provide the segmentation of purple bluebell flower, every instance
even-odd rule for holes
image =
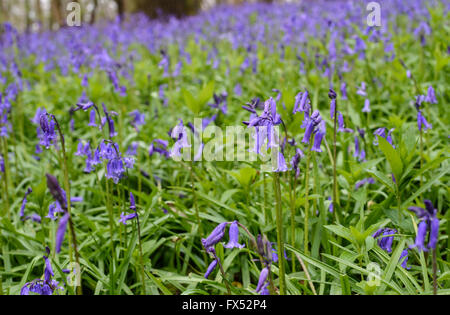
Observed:
[[[55,127],[56,125],[53,119],[47,114],[42,114],[40,117],[40,129],[38,129],[38,136],[40,140],[40,145],[41,145],[47,148],[47,149],[54,144],[57,139],[57,135],[55,131]]]
[[[124,223],[122,224],[127,225],[127,221],[129,221],[137,217],[138,216],[137,213],[126,214],[122,212],[121,215],[121,219],[120,217],[119,223]]]
[[[137,109],[129,114],[132,118],[133,119],[131,123],[134,128],[138,131],[139,131],[139,127],[145,125],[145,114],[141,114]]]
[[[295,98],[295,103],[293,113],[294,114],[298,112],[304,112],[308,114],[309,116],[310,104],[309,95],[307,90],[304,92],[299,92]]]
[[[242,94],[242,87],[238,82],[235,86],[234,91],[235,95],[237,96],[241,96]]]
[[[362,112],[367,113],[371,112],[370,104],[370,100],[369,99],[365,99],[364,106],[362,110]]]
[[[210,265],[209,265],[205,274],[204,277],[207,279],[214,270],[216,267],[218,263],[218,261],[216,258],[215,261],[214,259]]]
[[[319,125],[319,127],[315,135],[314,142],[313,146],[312,146],[311,150],[317,152],[322,152],[321,145],[323,139],[326,134],[326,128],[325,121],[321,121],[321,122]]]
[[[261,272],[260,275],[256,289],[256,292],[260,294],[264,287],[268,279],[269,271],[269,270],[266,266]]]
[[[400,261],[401,263],[402,268],[410,270],[411,268],[407,266],[408,258],[408,249],[404,249],[406,250],[403,250],[399,259],[399,263]]]
[[[94,109],[93,108],[90,112],[90,118],[88,126],[95,127],[97,127],[96,120],[96,110]]]
[[[372,178],[365,178],[365,179],[358,181],[355,185],[355,190],[357,190],[361,187],[366,184],[374,184],[375,182],[376,181]]]
[[[201,240],[204,247],[207,251],[211,251],[209,249],[222,240],[225,234],[225,230],[226,226],[230,223],[226,222],[223,222],[216,227],[206,239]]]
[[[342,114],[341,112],[338,112],[338,132],[351,133],[353,133],[353,130],[349,128],[345,128],[343,115]]]
[[[417,122],[419,131],[425,131],[431,129],[432,129],[432,125],[429,123],[427,121],[423,115],[421,110],[419,110],[417,114]]]
[[[331,202],[328,209],[330,213],[333,213],[334,209],[333,202]],[[329,198],[328,196],[328,200],[331,201],[332,201],[331,195]]]
[[[22,201],[22,203],[20,211],[20,216],[21,218],[24,217],[24,213],[25,207],[27,203],[27,196],[32,193],[32,189],[30,188],[28,188]]]
[[[433,88],[431,85],[428,88],[427,93],[427,97],[426,95],[425,101],[431,104],[438,104],[434,89]]]
[[[246,244],[241,245],[238,241],[239,235],[239,228],[238,223],[239,222],[235,221],[230,225],[229,232],[229,243],[223,246],[226,248],[230,249],[234,248],[238,248],[240,249],[244,247],[245,245]]]
[[[134,196],[130,191],[130,209],[136,211],[136,205]]]
[[[429,249],[436,249],[438,241],[439,231],[439,225],[440,223],[437,217],[437,211],[430,200],[424,200],[425,209],[415,206],[407,208],[408,210],[413,211],[416,215],[421,221],[418,226],[418,229],[415,244],[412,246],[418,248],[419,251],[426,251]],[[427,247],[425,244],[428,229],[430,231],[429,236],[429,241]]]
[[[182,120],[180,118],[180,122],[172,131],[171,136],[176,142],[173,147],[170,154],[171,157],[180,157],[181,155],[181,149],[183,148],[187,148],[191,147],[188,140],[188,136],[186,128],[185,128]]]
[[[277,158],[277,162],[276,166],[278,166],[274,169],[272,170],[275,172],[284,172],[288,171],[288,167],[287,167],[285,159],[283,154],[280,149],[278,152]]]
[[[305,131],[304,137],[302,141],[302,143],[308,144],[310,140],[311,136],[314,132],[316,127],[319,125],[322,120],[322,119],[318,110],[314,111],[309,119],[307,119],[307,123],[305,127],[306,130]]]
[[[299,166],[300,160],[304,155],[301,149],[297,148],[296,150],[296,154],[294,156],[291,161],[291,166],[295,173],[296,178],[298,178],[300,174],[300,170]]]
[[[62,243],[64,240],[65,233],[67,228],[67,224],[70,219],[70,217],[69,213],[67,213],[60,219],[58,227],[56,234],[56,240],[55,238],[56,247],[56,253],[60,253],[61,249]]]
[[[20,295],[30,295],[30,293],[34,293],[40,295],[53,295],[55,291],[64,289],[57,281],[53,280],[54,274],[50,261],[45,255],[43,257],[45,261],[44,270],[44,280],[38,279],[31,282],[26,283],[21,289]]]
[[[117,157],[108,161],[107,165],[107,169],[106,178],[111,179],[113,180],[115,184],[119,184],[118,183],[123,177],[125,172],[124,163],[122,159]]]
[[[360,87],[358,87],[358,89],[356,93],[361,96],[367,96],[366,89],[366,83],[364,82],[362,82]]]
[[[392,244],[394,239],[394,235],[398,232],[394,229],[387,228],[383,228],[378,230],[372,235],[376,240],[378,237],[378,244],[381,248],[389,253],[392,252]]]

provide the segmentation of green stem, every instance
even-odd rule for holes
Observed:
[[[57,127],[60,136],[60,140],[62,149],[63,160],[64,176],[64,184],[66,193],[67,211],[69,215],[69,224],[70,236],[74,252],[75,252],[75,260],[79,268],[80,266],[79,255],[76,238],[76,234],[72,218],[71,207],[71,196],[70,192],[69,171],[68,167],[67,156],[65,146],[65,139],[59,124],[55,116],[52,115]],[[82,295],[82,291],[81,276],[80,278],[80,282],[78,285],[76,290],[78,295]]]
[[[310,165],[311,155],[312,141],[311,139],[308,149],[306,166],[305,175],[305,207],[304,228],[304,249],[305,255],[309,255],[309,222],[309,181]]]
[[[281,190],[279,177],[279,173],[274,173],[273,177],[274,179],[274,187],[276,203],[276,210],[277,232],[277,241],[278,245],[277,247],[278,251],[279,269],[279,279],[280,295],[286,295],[285,284],[285,260],[284,256],[283,229],[282,204],[281,203]]]
[[[291,208],[291,246],[295,248],[295,189],[295,181],[296,183],[295,177],[295,173],[290,172],[289,177],[290,175],[290,188]],[[292,272],[295,272],[296,268],[295,267],[295,254],[296,253],[292,252]]]

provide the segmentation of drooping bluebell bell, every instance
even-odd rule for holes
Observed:
[[[132,118],[131,126],[132,125],[139,133],[139,127],[145,125],[145,122],[146,118],[145,114],[141,113],[137,110],[135,110],[129,114]]]
[[[367,178],[363,179],[359,181],[355,184],[355,190],[359,189],[361,187],[366,184],[374,184],[375,182],[376,181],[372,178]]]
[[[428,88],[427,93],[427,97],[426,95],[425,101],[431,104],[438,104],[434,89],[433,88],[431,85]]]
[[[106,178],[111,179],[113,180],[115,184],[119,184],[117,183],[123,178],[125,171],[124,164],[123,160],[119,157],[116,157],[108,161],[107,166]]]
[[[382,228],[378,230],[371,236],[376,239],[378,238],[378,244],[381,248],[389,253],[393,252],[392,251],[392,246],[394,238],[394,235],[398,232],[394,229],[386,228]]]
[[[273,169],[274,172],[284,172],[288,171],[288,167],[287,167],[285,159],[283,153],[280,151],[282,150],[278,150],[276,165],[276,168]]]
[[[430,129],[432,129],[432,125],[429,123],[427,121],[423,115],[421,110],[420,109],[417,113],[417,122],[419,131],[426,131]]]
[[[268,280],[269,270],[266,266],[261,272],[260,275],[256,289],[257,294],[258,293],[261,293],[264,287]]]
[[[225,234],[225,229],[229,222],[223,222],[216,227],[206,239],[202,239],[201,241],[203,246],[204,246],[205,250],[209,252],[211,248],[212,247],[216,244],[222,240]]]
[[[240,245],[238,241],[239,237],[239,228],[238,223],[239,222],[235,221],[230,225],[229,232],[229,243],[223,246],[226,248],[230,249],[234,248],[238,248],[240,249],[244,247],[246,245],[244,244]]]
[[[360,87],[358,87],[358,89],[356,93],[357,94],[361,96],[367,96],[366,87],[366,83],[364,82],[362,82]]]
[[[93,108],[90,112],[90,118],[88,126],[95,127],[97,127],[96,120],[96,110],[94,109]]]
[[[121,214],[121,218],[120,218],[119,222],[125,224],[123,225],[127,225],[127,221],[131,220],[137,217],[137,213],[126,214],[122,212]]]
[[[395,147],[393,144],[392,134],[394,130],[395,129],[390,129],[387,135],[386,134],[386,128],[378,128],[374,133],[374,139],[373,144],[376,146],[378,146],[378,140],[377,136],[379,136],[386,139],[388,142],[389,143],[395,148]]]
[[[228,95],[226,92],[221,93],[223,94],[215,94],[213,95],[214,103],[207,104],[210,106],[210,107],[218,109],[225,115],[227,114],[228,110],[228,105],[227,101]]]
[[[309,116],[310,105],[309,94],[307,90],[304,92],[299,92],[295,98],[295,101],[293,113],[294,114],[298,112],[303,112],[306,114],[305,115]]]
[[[216,259],[214,259],[208,267],[206,272],[204,276],[207,279],[214,270],[216,267],[218,263],[218,260]]]
[[[170,157],[170,153],[167,149],[168,145],[168,141],[167,141],[160,139],[155,139],[151,144],[149,150],[149,155],[152,156],[155,152],[166,158],[168,158]]]
[[[306,126],[304,127],[306,130],[303,138],[302,143],[308,144],[310,140],[311,136],[315,131],[315,128],[319,125],[322,120],[319,111],[315,110],[312,114],[310,118],[307,119]]]
[[[295,173],[296,178],[298,178],[300,174],[300,170],[299,166],[300,160],[304,155],[304,154],[301,149],[297,148],[296,150],[296,154],[294,156],[291,161],[291,166]]]
[[[20,216],[21,218],[24,217],[25,213],[25,208],[27,203],[27,199],[28,195],[32,193],[32,189],[30,188],[28,188],[22,201],[22,203],[20,211]]]
[[[180,123],[172,130],[171,137],[176,141],[170,153],[171,158],[172,157],[180,157],[181,155],[181,149],[184,148],[190,148],[191,146],[189,143],[188,138],[188,134],[186,128],[185,128],[182,120],[180,118]]]
[[[311,151],[320,152],[318,153],[322,152],[321,145],[322,141],[326,134],[326,128],[325,121],[322,120],[320,123],[314,138],[314,143],[311,149]]]
[[[138,142],[132,142],[130,146],[129,146],[126,154],[130,156],[135,156],[137,155],[137,151],[139,144]]]
[[[364,106],[362,110],[362,112],[367,113],[371,112],[370,104],[370,100],[367,98],[366,100],[365,98]]]
[[[62,245],[67,228],[68,221],[70,220],[70,216],[69,213],[66,213],[59,221],[58,227],[57,229],[55,241],[56,245],[56,253],[60,253]]]
[[[346,128],[344,124],[344,120],[343,116],[341,112],[338,112],[338,132],[351,133],[353,133],[353,130],[349,128]]]
[[[404,249],[406,250],[403,250],[399,259],[399,263],[400,261],[401,263],[402,268],[410,270],[412,268],[407,266],[408,258],[408,249]]]
[[[439,228],[440,222],[437,216],[437,209],[435,208],[430,200],[424,200],[425,209],[415,206],[407,208],[408,210],[413,211],[416,215],[421,221],[418,226],[418,229],[415,244],[412,246],[418,248],[419,251],[426,251],[429,249],[436,249],[438,241],[439,235]],[[427,231],[429,231],[429,240],[428,245],[425,245],[427,235]]]
[[[40,142],[40,144],[48,149],[50,146],[54,145],[56,140],[57,140],[57,135],[55,129],[56,124],[55,123],[53,119],[47,114],[42,114],[40,117],[40,129],[38,129],[38,135]]]

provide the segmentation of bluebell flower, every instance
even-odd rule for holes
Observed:
[[[47,148],[47,149],[54,144],[57,139],[57,135],[55,129],[56,124],[55,123],[52,117],[50,119],[48,114],[42,114],[40,117],[40,129],[38,129],[38,136],[40,140],[40,145],[41,145]]]
[[[207,280],[209,276],[212,272],[213,272],[216,267],[218,263],[218,260],[216,259],[214,260],[213,260],[211,264],[208,267],[206,272],[204,276]]]
[[[216,227],[206,239],[201,240],[204,247],[207,251],[211,251],[209,249],[222,240],[225,234],[225,230],[226,226],[230,223],[226,222],[223,222]]]
[[[326,134],[326,126],[324,121],[321,121],[321,122],[317,131],[314,138],[314,143],[311,149],[313,151],[318,152],[322,152],[321,145],[323,139]]]
[[[394,229],[387,228],[383,228],[378,230],[372,235],[376,240],[378,237],[378,244],[381,248],[389,253],[392,252],[392,244],[394,239],[394,235],[398,232]]]
[[[418,248],[419,251],[426,251],[429,249],[436,249],[438,241],[439,235],[439,227],[440,223],[437,217],[437,211],[430,200],[424,200],[425,209],[417,206],[409,207],[408,210],[413,211],[420,220],[421,220],[418,226],[418,229],[414,247]],[[429,231],[429,240],[428,245],[425,245],[427,235],[427,231]]]
[[[355,184],[355,190],[359,189],[361,187],[366,184],[374,184],[375,182],[376,181],[372,178],[367,178],[363,179],[359,181]]]
[[[423,115],[421,110],[419,110],[417,114],[417,122],[419,131],[425,131],[429,129],[432,129],[432,125],[428,123],[424,116]]]
[[[235,221],[230,225],[229,232],[229,243],[223,246],[226,248],[230,249],[234,248],[238,248],[240,249],[244,247],[246,245],[244,244],[240,245],[238,241],[239,235],[239,230],[238,223],[239,222]]]
[[[430,85],[428,88],[427,93],[427,97],[426,95],[425,101],[431,104],[438,104],[436,97],[435,92],[432,86]]]
[[[55,241],[56,245],[56,253],[60,253],[62,245],[62,243],[64,240],[65,233],[67,229],[67,224],[70,219],[70,217],[69,213],[66,213],[60,220],[58,225],[58,229],[57,229]]]
[[[338,132],[353,133],[353,130],[349,128],[345,128],[343,115],[342,114],[341,112],[338,112]]]
[[[96,110],[94,109],[93,108],[90,112],[90,118],[88,126],[95,127],[97,127],[96,120]]]
[[[122,212],[121,214],[121,218],[120,218],[119,222],[125,224],[123,225],[127,225],[127,221],[129,221],[137,217],[138,216],[137,213],[126,214]]]
[[[410,270],[411,268],[407,266],[408,258],[408,249],[404,249],[406,250],[403,250],[399,259],[399,263],[400,261],[401,263],[402,268]]]
[[[27,196],[32,193],[32,189],[30,188],[28,188],[22,201],[22,203],[20,211],[20,216],[21,218],[24,217],[24,213],[27,202]]]
[[[137,109],[129,114],[132,118],[133,119],[131,123],[134,128],[138,131],[139,131],[139,127],[145,125],[145,119],[146,121],[145,114],[140,113]]]
[[[303,138],[302,143],[308,144],[310,140],[311,136],[314,132],[316,127],[319,125],[322,120],[322,119],[319,112],[317,110],[313,112],[311,116],[307,121],[305,128],[305,133]]]
[[[114,158],[110,160],[109,160],[107,164],[107,167],[106,178],[111,179],[113,180],[115,184],[119,184],[118,183],[123,177],[125,172],[124,163],[122,159],[120,158]]]
[[[266,266],[261,272],[260,275],[256,289],[257,294],[258,293],[261,293],[264,287],[268,280],[269,270]]]
[[[371,112],[370,104],[370,100],[369,99],[365,99],[364,106],[362,110],[362,112],[367,113]]]

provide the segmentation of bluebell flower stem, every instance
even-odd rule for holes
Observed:
[[[338,103],[336,99],[336,102],[334,114],[334,124],[333,145],[333,201],[332,199],[333,206],[333,210],[335,214],[337,221],[338,223],[339,221],[339,216],[340,210],[338,206],[337,197],[338,186],[337,179],[337,113]]]
[[[214,250],[213,252],[212,252],[215,259],[217,260],[221,274],[222,274],[223,280],[227,289],[228,296],[229,295],[231,295],[231,290],[227,280],[226,277],[222,264],[220,260]]]
[[[278,251],[279,273],[279,279],[280,295],[286,295],[285,286],[285,259],[284,254],[283,231],[283,220],[282,209],[281,190],[279,177],[279,173],[274,173],[273,177],[274,179],[274,188],[276,203],[276,210],[277,232],[277,247]]]
[[[71,196],[70,191],[69,172],[67,160],[67,156],[65,146],[65,139],[59,124],[55,116],[52,115],[59,133],[62,150],[63,161],[64,175],[64,183],[66,195],[67,209],[69,216],[69,239],[70,237],[69,244],[71,241],[75,255],[75,259],[76,263],[79,268],[81,267],[79,259],[79,251],[78,253],[76,234],[72,218],[71,207]],[[82,289],[81,276],[80,278],[80,283],[77,283],[76,291],[78,295],[82,295]],[[71,248],[69,245],[69,249]]]
[[[135,218],[137,218],[137,228],[139,244],[139,250],[141,270],[142,286],[142,291],[143,295],[146,295],[145,275],[145,270],[143,258],[142,242],[141,237],[141,231],[140,220],[139,215]]]
[[[115,290],[114,285],[114,274],[115,258],[114,243],[113,245],[114,237],[114,226],[113,211],[111,205],[109,187],[109,180],[105,179],[107,206],[109,218],[110,240],[111,254],[110,273],[110,294],[113,295]]]
[[[296,206],[295,205],[296,201],[295,194],[295,184],[296,180],[295,176],[295,172],[289,172],[290,182],[290,188],[291,208],[291,246],[295,248],[295,210]],[[295,272],[295,254],[296,253],[292,252],[292,272]]]
[[[437,283],[437,250],[435,247],[432,251],[432,262],[433,280],[433,294],[436,295],[437,295],[438,286]]]
[[[309,184],[310,164],[312,151],[311,150],[313,142],[311,140],[308,149],[306,166],[305,173],[305,206],[304,227],[304,249],[305,255],[309,255]]]

